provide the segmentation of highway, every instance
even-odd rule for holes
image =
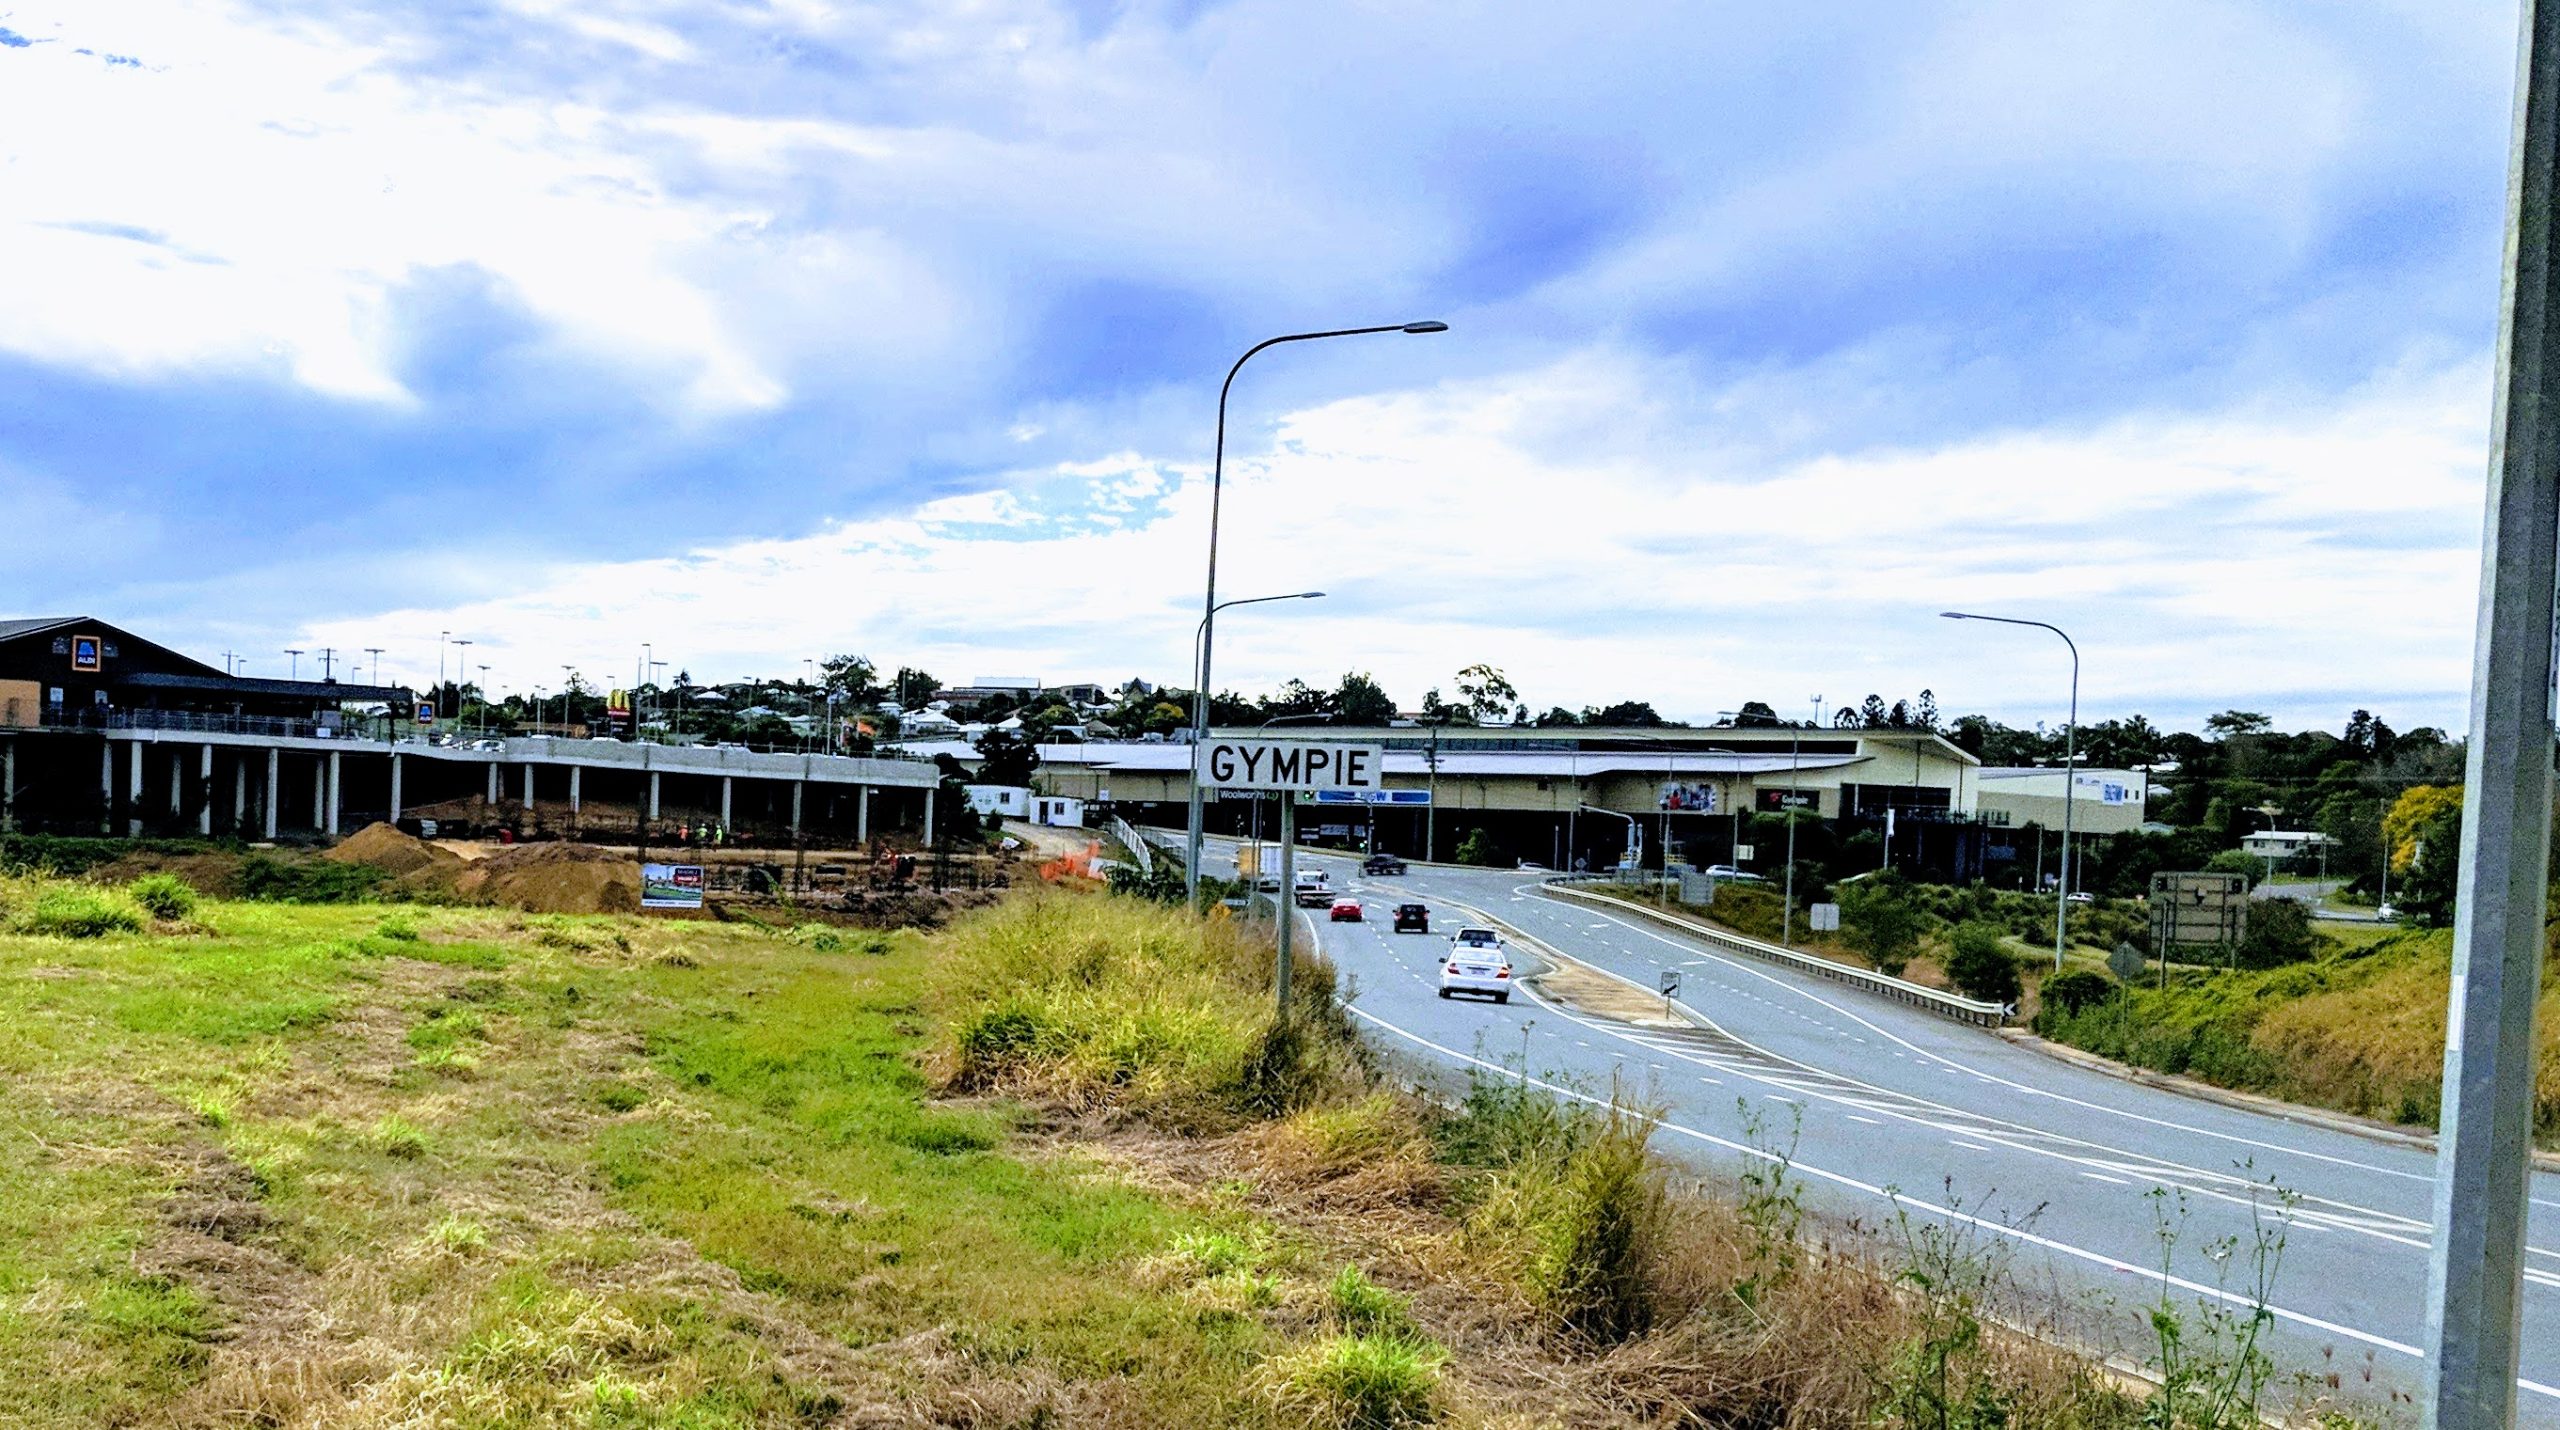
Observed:
[[[1444,1066],[1521,1074],[1571,1096],[1606,1098],[1614,1077],[1663,1113],[1656,1146],[1675,1159],[1726,1172],[1790,1139],[1807,1206],[1828,1217],[1889,1226],[1899,1209],[1966,1224],[1984,1247],[2004,1247],[2019,1284],[2060,1289],[2076,1338],[2140,1357],[2146,1348],[2142,1315],[2162,1290],[2163,1217],[2176,1226],[2167,1266],[2182,1300],[2244,1304],[2252,1293],[2254,1231],[2279,1230],[2285,1244],[2265,1301],[2277,1317],[2268,1346],[2283,1370],[2335,1375],[2360,1398],[2415,1389],[2422,1337],[2433,1157],[2422,1149],[2109,1077],[1921,1010],[1695,941],[1642,919],[1539,893],[1539,874],[1416,867],[1406,876],[1360,878],[1355,858],[1302,855],[1367,906],[1361,924],[1301,921],[1341,971],[1353,1014],[1383,1047]],[[1533,982],[1507,1004],[1436,997],[1447,933],[1472,909],[1526,936],[1514,945],[1524,976],[1544,969],[1547,950],[1653,991],[1663,970],[1679,969],[1688,1027],[1632,1024],[1578,1009]],[[2560,1427],[2560,1176],[2535,1174],[2519,1424]],[[1432,907],[1433,936],[1392,934],[1388,914],[1407,899]],[[2216,1256],[2231,1237],[2243,1250]]]

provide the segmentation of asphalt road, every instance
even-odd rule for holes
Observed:
[[[2423,1150],[2110,1078],[1919,1010],[1685,938],[1645,921],[1538,894],[1535,874],[1419,868],[1402,877],[1360,878],[1350,858],[1306,856],[1367,905],[1363,923],[1302,922],[1344,973],[1352,1011],[1384,1045],[1456,1069],[1525,1075],[1569,1096],[1605,1098],[1614,1078],[1663,1110],[1657,1146],[1696,1165],[1731,1170],[1789,1140],[1808,1206],[1830,1216],[1890,1227],[1901,1212],[1963,1226],[1981,1247],[2003,1254],[2019,1285],[2059,1289],[2075,1336],[2141,1356],[2144,1313],[2167,1277],[2183,1304],[2247,1305],[2259,1261],[2246,1250],[2262,1228],[2284,1239],[2264,1300],[2276,1317],[2268,1345],[2284,1370],[2337,1376],[2354,1395],[2414,1390],[2420,1361],[2433,1158]],[[1447,931],[1472,908],[1524,933],[1524,974],[1536,970],[1538,944],[1651,990],[1665,968],[1682,972],[1681,1003],[1703,1027],[1645,1028],[1578,1011],[1527,987],[1507,1005],[1435,996]],[[2560,1427],[2560,1176],[2535,1178],[2518,1423]],[[1434,936],[1393,935],[1387,915],[1405,899],[1432,906]]]

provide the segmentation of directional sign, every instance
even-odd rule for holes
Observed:
[[[1322,789],[1302,792],[1298,797],[1301,804],[1331,805],[1362,804],[1377,806],[1426,806],[1432,803],[1431,790],[1381,789]]]
[[[1198,747],[1195,769],[1202,784],[1217,788],[1285,791],[1380,788],[1384,753],[1381,746],[1257,740],[1213,740]]]
[[[1667,968],[1660,971],[1659,979],[1661,996],[1667,1000],[1676,999],[1680,991],[1682,978],[1681,971],[1677,968]]]

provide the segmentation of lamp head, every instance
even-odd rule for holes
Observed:
[[[1972,618],[1967,614],[1953,611],[1942,611],[1940,614],[1942,618],[1959,620]]]
[[[1406,323],[1401,330],[1408,334],[1426,334],[1444,332],[1448,330],[1448,325],[1444,322],[1433,320]]]

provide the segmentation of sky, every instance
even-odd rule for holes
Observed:
[[[1215,680],[1245,692],[1369,671],[1409,708],[1477,661],[1503,668],[1536,710],[1645,698],[1676,719],[1916,696],[2023,725],[2064,718],[2071,658],[2044,632],[1937,619],[1951,607],[2054,622],[2079,646],[2081,710],[2189,728],[2226,707],[2328,729],[2362,706],[2401,726],[2464,724],[2489,427],[2516,17],[2511,4],[2380,3],[1403,5],[1374,0],[488,0],[0,0],[0,484],[23,615],[91,614],[258,675],[378,646],[384,679],[424,685],[442,658],[504,690],[626,683],[643,650],[702,681],[785,674],[841,651],[942,676],[1183,681],[1201,614],[1220,380],[1254,342],[1282,333],[1438,319],[1450,330],[1288,344],[1254,357],[1231,390],[1220,523],[1220,597],[1324,590],[1220,619]]]

